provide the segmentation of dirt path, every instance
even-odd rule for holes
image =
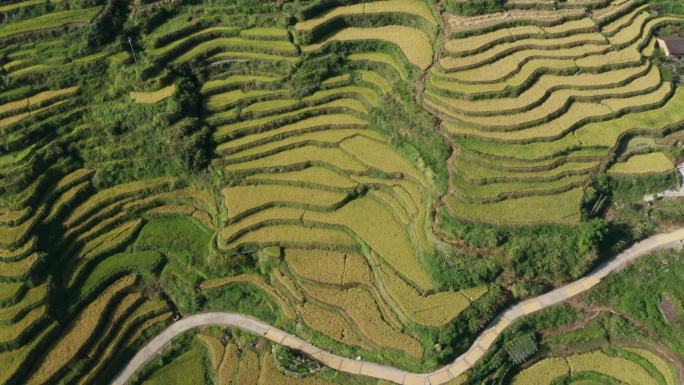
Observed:
[[[157,354],[176,336],[190,329],[203,326],[219,325],[237,328],[255,335],[264,337],[271,341],[300,351],[334,370],[386,380],[405,385],[439,385],[444,384],[461,374],[474,365],[487,351],[499,335],[514,321],[527,315],[569,299],[592,288],[610,273],[619,271],[636,259],[659,249],[681,249],[684,244],[684,228],[672,232],[660,234],[639,242],[596,269],[583,278],[545,294],[525,301],[510,307],[491,322],[467,351],[451,363],[430,373],[410,373],[394,367],[338,356],[322,350],[299,338],[246,315],[226,312],[208,313],[197,314],[177,321],[153,339],[138,352],[115,379],[112,385],[124,385],[136,371]]]

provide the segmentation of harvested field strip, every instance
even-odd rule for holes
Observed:
[[[357,4],[335,7],[330,11],[319,17],[300,22],[295,25],[295,30],[298,32],[310,31],[340,16],[364,16],[368,14],[407,14],[417,16],[422,18],[426,21],[433,25],[437,24],[431,12],[423,1],[417,0],[389,0],[385,1],[376,1],[365,4]]]
[[[129,240],[133,237],[135,233],[142,224],[141,219],[136,219],[124,223],[111,231],[104,234],[98,237],[84,245],[78,254],[80,258],[86,259],[90,259],[115,248]]]
[[[243,245],[257,243],[268,246],[270,245],[299,246],[321,246],[326,248],[355,249],[359,246],[348,234],[340,230],[320,227],[323,224],[317,224],[316,227],[308,227],[296,224],[279,224],[271,225],[266,224],[252,230],[232,241],[227,247],[232,248]]]
[[[450,213],[456,217],[472,221],[502,224],[562,223],[573,224],[578,223],[581,218],[580,206],[584,191],[580,188],[575,188],[566,192],[553,195],[547,195],[510,199],[494,203],[466,203],[453,196],[446,197],[445,202]]]
[[[247,38],[254,39],[277,40],[287,40],[288,36],[288,32],[286,28],[270,27],[263,27],[259,28],[244,29],[240,31],[240,36]]]
[[[325,114],[327,115],[317,116],[300,120],[293,123],[282,125],[266,131],[262,126],[260,130],[255,132],[255,127],[251,129],[242,128],[246,125],[237,125],[220,127],[215,131],[213,135],[215,139],[220,141],[229,136],[238,136],[238,138],[219,146],[217,152],[225,152],[229,145],[234,148],[239,148],[251,142],[257,142],[261,140],[290,132],[294,132],[302,130],[311,130],[320,127],[320,129],[328,129],[332,127],[347,128],[355,128],[355,126],[365,126],[368,122],[353,115],[343,114]]]
[[[642,30],[647,21],[652,17],[649,12],[642,12],[637,16],[633,19],[631,23],[623,28],[613,35],[608,37],[608,39],[612,45],[618,46],[632,43],[642,32]]]
[[[612,357],[600,351],[596,351],[590,353],[575,355],[566,358],[571,372],[585,372],[589,371],[601,373],[629,385],[658,385],[657,381],[642,367],[636,363],[621,357]]]
[[[4,25],[0,30],[0,39],[23,33],[28,33],[57,28],[70,24],[88,23],[95,15],[99,13],[102,7],[100,6],[90,8],[53,12],[40,16]]]
[[[373,346],[364,340],[364,336],[359,336],[354,327],[349,324],[344,317],[340,315],[336,312],[310,302],[306,302],[298,309],[304,323],[316,331],[323,334],[336,341],[349,345],[357,346],[369,350],[378,349],[378,346]]]
[[[365,82],[370,83],[383,93],[389,93],[393,88],[393,84],[380,74],[373,71],[359,70],[358,72],[361,76],[361,80]]]
[[[144,301],[141,292],[132,292],[119,299],[108,316],[107,322],[103,323],[102,327],[97,333],[102,337],[93,342],[85,353],[86,356],[92,357],[99,353],[111,342],[110,338],[115,336],[122,323],[126,320],[127,317],[136,311]]]
[[[547,27],[532,25],[525,25],[499,29],[493,31],[455,39],[449,40],[445,43],[445,47],[452,55],[461,56],[468,55],[480,52],[505,42],[510,42],[533,37],[549,36],[552,37],[560,37],[575,33],[585,32],[596,29],[596,25],[591,19],[583,18],[576,20],[571,20],[552,27]]]
[[[252,52],[244,51],[232,52],[219,52],[211,56],[208,60],[213,63],[221,62],[227,60],[234,60],[257,61],[272,63],[275,62],[284,62],[290,64],[294,64],[298,62],[299,58],[295,56],[286,56],[275,54],[270,54],[258,52]]]
[[[569,75],[543,75],[529,88],[517,96],[505,97],[481,100],[472,100],[457,98],[447,98],[430,91],[426,91],[426,96],[437,99],[434,103],[447,105],[455,112],[472,115],[484,115],[503,114],[508,111],[517,112],[537,107],[555,93],[564,94],[564,97],[585,95],[579,90],[584,92],[602,89],[615,89],[635,81],[644,76],[655,76],[658,81],[660,76],[657,69],[647,64],[621,69],[596,74],[590,73],[584,73]]]
[[[228,215],[232,218],[243,216],[248,213],[254,212],[261,208],[286,205],[305,206],[317,207],[323,209],[341,204],[347,197],[346,193],[334,192],[301,187],[282,185],[263,185],[254,185],[234,186],[225,188],[221,191],[224,197],[224,204],[228,211]]]
[[[276,57],[276,55],[289,56],[296,54],[296,47],[288,41],[264,40],[254,40],[239,38],[217,38],[212,40],[200,43],[181,55],[173,59],[172,63],[180,63],[189,61],[200,55],[217,52],[235,50],[241,50],[252,51],[253,53],[270,55]]]
[[[231,136],[232,132],[243,130],[247,132],[257,130],[261,126],[281,126],[304,117],[312,115],[321,115],[332,112],[345,112],[356,113],[366,115],[368,111],[364,104],[356,99],[345,98],[341,98],[319,105],[306,107],[293,111],[270,116],[256,118],[217,127],[215,136]],[[216,113],[214,118],[221,118]]]
[[[54,99],[72,95],[77,92],[79,88],[78,86],[71,87],[52,91],[44,91],[34,95],[11,102],[0,105],[0,114],[4,114],[11,111],[26,108],[26,107],[39,105],[47,101]]]
[[[220,26],[214,26],[203,29],[177,40],[171,42],[161,47],[148,50],[149,53],[153,56],[161,56],[172,51],[174,51],[180,47],[181,49],[187,46],[193,46],[198,44],[196,43],[219,37],[229,37],[234,36],[238,33],[238,29],[234,27]]]
[[[340,225],[347,227],[366,243],[404,277],[414,284],[421,290],[430,290],[433,286],[432,281],[420,263],[418,254],[405,229],[382,203],[371,197],[367,196],[353,200],[333,213],[305,212],[304,219]]]
[[[343,141],[358,136],[362,136],[379,141],[383,141],[382,137],[375,132],[369,130],[352,128],[332,128],[328,130],[305,132],[299,135],[288,136],[281,140],[277,140],[269,141],[264,144],[251,147],[247,147],[243,150],[234,152],[223,158],[225,164],[248,162],[248,161],[279,153],[293,150],[293,149],[307,145],[318,146],[324,148],[333,148]]]
[[[12,306],[0,308],[0,325],[6,325],[4,324],[14,323],[18,321],[31,310],[35,308],[40,304],[44,302],[48,289],[47,283],[41,285],[28,290],[21,300],[21,301]]]
[[[272,298],[280,308],[288,319],[293,319],[295,315],[292,307],[288,302],[286,298],[281,295],[268,284],[263,277],[257,274],[243,274],[237,276],[220,278],[203,281],[200,285],[201,290],[209,290],[231,285],[240,284],[247,284],[253,286],[262,291]]]
[[[448,50],[446,53],[447,57],[440,60],[439,65],[443,68],[451,72],[470,69],[497,61],[503,57],[520,53],[524,56],[526,52],[531,52],[533,56],[540,50],[544,50],[549,51],[554,50],[567,49],[579,46],[589,46],[594,45],[598,46],[590,51],[595,52],[600,47],[604,47],[607,43],[606,38],[598,32],[591,32],[589,33],[577,34],[564,37],[554,38],[534,38],[524,39],[508,43],[498,44],[492,48],[476,54],[462,57],[450,57]]]
[[[490,82],[500,81],[515,74],[525,63],[533,59],[575,59],[592,55],[602,55],[611,48],[608,44],[591,44],[585,46],[581,45],[577,46],[573,46],[563,49],[554,49],[548,50],[541,48],[535,48],[527,49],[517,52],[512,55],[499,57],[492,61],[488,61],[477,66],[469,66],[467,67],[459,66],[455,59],[446,57],[439,60],[439,65],[440,69],[449,73],[449,77],[459,80],[477,79],[478,82]]]
[[[162,302],[145,301],[132,312],[123,322],[123,323],[104,350],[97,350],[91,349],[89,353],[91,357],[96,357],[96,363],[80,381],[79,385],[89,384],[98,376],[100,372],[109,362],[111,358],[115,353],[115,349],[120,348],[120,344],[125,344],[125,338],[137,330],[145,330],[145,325],[149,323],[152,324],[163,320],[156,315],[166,309],[166,304]]]
[[[215,337],[210,335],[204,334],[197,334],[197,338],[205,345],[208,351],[211,362],[211,366],[215,371],[220,364],[224,354],[225,349],[221,341]]]
[[[316,183],[333,187],[346,189],[354,187],[358,185],[345,176],[332,170],[322,167],[312,166],[300,170],[277,173],[260,173],[247,176],[246,180],[257,180],[266,182],[275,181],[282,181],[295,184],[300,183],[304,183],[311,184]]]
[[[382,281],[390,296],[399,306],[404,314],[412,321],[419,324],[432,327],[442,327],[451,321],[470,305],[471,300],[459,292],[442,292],[426,296],[423,296],[386,266],[380,268]],[[475,299],[477,299],[486,293],[487,289],[483,288],[478,292],[472,291],[472,293],[477,294]]]
[[[237,345],[233,344],[228,344],[226,348],[220,364],[215,371],[216,375],[216,385],[230,385],[238,367],[239,362],[238,351]]]
[[[121,203],[133,200],[130,198],[104,207],[101,211],[79,224],[78,227],[71,228],[65,235],[65,243],[68,243],[71,247],[75,247],[77,243],[81,244],[89,241],[111,229],[125,220],[128,213],[121,210]]]
[[[398,220],[405,226],[409,224],[412,220],[409,213],[407,208],[402,205],[403,202],[401,201],[393,194],[391,189],[384,189],[374,188],[370,193],[372,197],[381,202],[390,210],[393,216]]]
[[[223,109],[234,105],[240,102],[254,100],[258,100],[261,98],[274,97],[286,94],[286,90],[282,89],[270,90],[256,90],[244,91],[240,89],[210,96],[207,101],[207,107],[212,110]]]
[[[356,157],[358,159],[369,166],[390,173],[400,173],[413,179],[424,185],[427,183],[425,176],[388,145],[384,143],[380,143],[376,141],[363,136],[356,136],[341,143],[340,147]]]
[[[323,250],[286,249],[284,256],[289,268],[298,276],[312,282],[342,286],[355,284],[359,284],[373,286],[371,271],[365,258],[355,253],[351,253]]]
[[[115,282],[106,289],[73,320],[66,331],[59,340],[39,361],[36,369],[26,384],[31,385],[45,384],[76,356],[88,343],[93,337],[107,310],[115,299],[124,290],[134,284],[136,280],[134,276],[127,276]]]
[[[66,189],[77,184],[78,183],[89,179],[93,175],[95,171],[91,169],[85,168],[80,168],[76,170],[61,178],[57,183],[54,188],[54,192],[62,192]]]
[[[0,247],[0,262],[13,262],[18,261],[30,255],[35,249],[37,237],[34,234],[20,245],[18,247],[14,247],[8,248]],[[7,228],[2,227],[4,232]],[[0,298],[2,297],[0,294]]]
[[[479,137],[504,141],[516,141],[520,142],[539,141],[552,141],[561,137],[571,131],[578,131],[583,122],[600,121],[612,122],[610,118],[615,116],[624,110],[641,109],[645,110],[656,109],[666,103],[672,93],[672,84],[664,83],[657,91],[641,96],[623,99],[619,109],[614,110],[608,106],[611,102],[610,98],[601,104],[583,103],[573,103],[565,114],[554,120],[540,125],[511,132],[499,131],[486,131],[467,128],[447,123],[443,126],[450,132],[454,134],[470,135]]]
[[[21,121],[25,119],[42,113],[48,110],[59,106],[67,102],[67,100],[61,100],[48,105],[44,107],[38,109],[17,114],[6,118],[0,119],[0,128],[4,128]]]
[[[435,67],[432,67],[429,79],[429,85],[440,89],[458,93],[467,96],[471,94],[480,95],[501,93],[508,89],[513,89],[517,90],[526,85],[534,74],[544,72],[557,72],[561,73],[565,71],[571,72],[572,70],[577,68],[573,59],[553,59],[540,58],[529,60],[519,67],[516,73],[504,75],[504,77],[497,76],[487,82],[478,82],[472,83],[472,79],[483,80],[480,78],[474,78],[467,75],[462,77],[459,72],[453,75],[444,73]]]
[[[24,337],[44,321],[49,315],[47,311],[47,305],[43,304],[31,310],[25,314],[18,320],[16,322],[5,325],[0,325],[0,351],[6,350],[10,347],[15,346]]]
[[[302,98],[303,103],[311,103],[329,98],[339,94],[343,95],[348,94],[355,94],[356,97],[360,97],[361,101],[365,101],[366,104],[372,106],[377,106],[380,101],[378,93],[371,89],[364,87],[349,85],[335,88],[317,91],[312,95]]]
[[[570,161],[560,164],[556,167],[552,167],[547,170],[543,169],[539,170],[510,170],[495,168],[498,167],[505,167],[506,162],[488,165],[478,160],[474,161],[468,157],[461,156],[455,158],[453,166],[456,173],[470,182],[478,184],[511,181],[528,181],[528,182],[557,179],[563,176],[577,174],[586,174],[596,169],[599,165],[599,161],[595,160],[591,161]]]
[[[379,346],[404,352],[417,358],[422,356],[422,348],[420,344],[414,337],[397,331],[385,322],[372,296],[362,288],[353,288],[341,291],[337,289],[330,289],[308,285],[301,285],[308,297],[340,309],[352,320],[360,332],[368,339]]]
[[[588,124],[574,131],[572,135],[568,135],[556,141],[521,144],[511,143],[505,146],[495,145],[491,142],[472,137],[459,139],[461,144],[480,153],[501,157],[508,157],[526,160],[542,159],[560,154],[569,150],[584,147],[601,146],[607,149],[613,147],[621,135],[630,131],[659,132],[667,127],[673,126],[684,120],[684,91],[678,88],[672,98],[663,107],[649,111],[629,114],[620,118],[607,121]]]
[[[0,281],[14,281],[28,279],[31,272],[41,259],[43,255],[38,252],[33,252],[28,256],[16,262],[8,262],[0,261]]]
[[[243,354],[240,360],[240,364],[237,373],[234,384],[247,385],[258,385],[260,366],[259,357],[255,351],[248,349]]]
[[[32,231],[42,216],[44,215],[45,207],[41,205],[32,215],[21,223],[14,226],[6,226],[0,225],[0,249],[16,249],[20,247],[22,243],[26,242]]]
[[[149,334],[153,330],[158,329],[168,322],[167,321],[171,319],[173,314],[170,310],[161,314],[150,319],[145,320],[139,327],[132,331],[132,334],[126,339],[125,343],[128,345],[134,345],[139,344],[143,341],[139,341],[144,334]]]
[[[26,288],[23,282],[0,282],[0,308],[13,305],[20,301],[22,296],[26,293]]]
[[[295,283],[288,273],[283,272],[283,270],[279,269],[273,269],[271,276],[271,282],[273,286],[288,298],[291,302],[296,303],[303,303],[305,299]]]
[[[634,0],[614,0],[606,7],[595,10],[592,14],[592,18],[599,24],[604,24],[609,22],[624,13],[629,12],[630,9],[637,5],[637,2]]]
[[[295,165],[307,167],[311,165],[320,166],[346,171],[364,172],[368,170],[367,166],[356,160],[346,152],[336,147],[320,147],[313,145],[306,145],[258,158],[245,163],[230,164],[226,165],[225,170],[233,172],[244,172],[249,170],[262,171],[265,169],[276,167],[286,167]]]
[[[567,20],[578,19],[585,15],[582,9],[564,9],[560,10],[510,10],[506,12],[500,12],[482,16],[474,16],[472,17],[449,14],[445,19],[449,32],[455,35],[471,34],[483,31],[488,31],[493,29],[502,28],[517,24],[526,24],[532,22],[537,24],[553,26],[561,23]]]
[[[131,92],[130,96],[136,103],[147,104],[152,104],[157,103],[171,96],[175,93],[176,89],[175,83],[170,85],[162,88],[157,91],[149,92]]]
[[[0,6],[0,12],[4,12],[3,13],[11,11],[17,9],[21,8],[35,5],[43,3],[42,2],[42,0],[25,0],[21,1],[12,3],[4,3],[4,4]]]
[[[655,153],[643,154],[639,154],[629,157],[627,161],[614,163],[608,170],[608,174],[619,175],[631,175],[640,174],[663,173],[674,170],[674,165],[670,159],[666,155],[661,152],[653,152]]]
[[[251,104],[242,110],[241,112],[246,114],[251,113],[262,113],[271,112],[271,113],[286,109],[295,105],[298,104],[298,101],[294,99],[277,99],[273,100],[269,100],[255,103]]]
[[[337,87],[346,85],[350,83],[351,78],[351,74],[347,73],[344,74],[331,77],[330,77],[326,79],[321,82],[321,86],[328,88],[329,87]]]
[[[310,52],[318,49],[329,42],[342,41],[376,40],[388,42],[397,45],[402,51],[409,62],[422,70],[426,70],[432,62],[432,47],[430,43],[429,38],[425,33],[418,29],[404,26],[393,25],[389,26],[370,28],[346,28],[338,31],[321,43],[315,44],[305,47],[305,52]]]
[[[511,385],[543,385],[550,384],[557,378],[570,373],[570,368],[564,358],[548,358],[538,362],[522,371],[514,377]]]
[[[284,220],[288,220],[292,221],[300,219],[305,210],[301,208],[281,207],[272,207],[257,212],[248,216],[239,218],[223,228],[221,232],[222,239],[229,242],[237,237],[244,235],[249,228],[263,226],[275,220],[283,221]]]
[[[78,195],[85,191],[90,185],[90,181],[84,181],[72,187],[59,196],[54,202],[47,217],[42,221],[49,222],[53,220],[68,206],[76,199]]]
[[[454,182],[456,186],[456,193],[463,199],[467,201],[473,201],[492,202],[501,200],[512,197],[519,197],[535,195],[549,195],[559,191],[567,190],[585,185],[589,181],[590,175],[585,173],[585,175],[569,176],[550,181],[536,182],[531,182],[489,183],[484,185],[472,184],[456,179]]]
[[[243,150],[233,152],[229,155],[223,157],[225,164],[248,162],[251,160],[291,150],[302,146],[309,145],[318,146],[322,148],[334,148],[344,140],[358,136],[362,136],[381,141],[384,140],[377,133],[366,129],[333,128],[328,130],[305,132],[299,135],[288,136],[280,140],[269,141],[264,144],[252,147],[247,147]]]
[[[520,58],[520,54],[509,56],[495,63],[489,64],[476,69],[452,73],[447,73],[434,66],[431,73],[447,79],[459,81],[465,84],[474,84],[483,85],[489,83],[489,89],[480,89],[476,87],[467,88],[462,92],[486,92],[503,91],[502,84],[490,84],[504,82],[511,86],[518,86],[522,84],[534,73],[544,68],[566,69],[566,71],[574,67],[585,67],[589,68],[602,66],[609,64],[613,66],[641,62],[642,58],[639,52],[650,39],[652,30],[655,26],[667,22],[682,21],[675,18],[658,18],[650,21],[645,25],[641,37],[635,41],[629,46],[616,50],[594,54],[586,54],[582,57],[573,57],[574,61],[553,59],[540,53],[541,56],[531,56],[527,55],[520,61],[515,57]],[[504,64],[508,65],[508,69],[502,70]],[[571,52],[567,49],[559,52]],[[472,79],[478,79],[474,83]]]
[[[247,84],[262,84],[260,83],[268,84],[276,82],[279,80],[277,77],[260,75],[232,75],[225,78],[210,80],[202,84],[202,93],[209,94],[216,90],[233,87],[238,88]]]
[[[408,78],[408,74],[402,65],[398,63],[392,55],[386,53],[378,52],[369,52],[365,53],[353,53],[347,56],[347,60],[361,62],[365,62],[376,63],[388,66],[398,73],[400,78],[405,80]]]
[[[181,189],[153,194],[141,199],[136,199],[120,202],[123,209],[129,211],[169,202],[186,202],[193,207],[211,214],[216,214],[216,204],[213,197],[210,193],[191,187]]]
[[[153,191],[164,190],[174,183],[178,179],[171,177],[167,177],[148,180],[132,182],[118,185],[114,187],[101,191],[91,197],[78,207],[74,211],[64,222],[66,227],[73,227],[76,223],[84,220],[86,216],[90,215],[94,211],[106,204],[129,197],[142,194],[149,191]]]
[[[40,344],[42,344],[48,336],[52,335],[56,327],[56,323],[51,323],[35,334],[37,335],[19,348],[0,352],[0,367],[4,369],[0,373],[0,383],[8,383],[9,379],[12,378],[22,365],[27,360]]]
[[[460,124],[473,127],[477,127],[487,130],[513,130],[536,124],[542,124],[552,117],[557,117],[570,110],[569,105],[579,102],[591,102],[597,104],[604,104],[614,111],[633,106],[629,99],[641,97],[657,90],[663,84],[657,67],[653,67],[646,76],[639,77],[624,86],[606,89],[600,88],[585,90],[568,89],[559,91],[552,94],[542,103],[534,108],[521,111],[507,111],[505,102],[500,104],[496,101],[490,101],[491,107],[490,113],[496,113],[497,107],[501,108],[501,113],[497,115],[476,116],[464,114],[454,110],[449,103],[452,99],[439,98],[443,101],[434,100],[437,104],[433,104],[439,111]]]
[[[677,381],[677,376],[674,370],[664,359],[659,356],[648,350],[643,349],[639,348],[624,348],[628,351],[637,354],[645,359],[657,369],[663,376],[666,382],[666,385],[676,385]]]
[[[642,15],[646,11],[648,10],[649,6],[648,4],[644,4],[635,9],[623,16],[618,18],[611,22],[601,27],[601,32],[609,36],[611,36],[617,33],[632,24],[635,18]]]
[[[20,210],[14,210],[7,208],[0,208],[0,224],[5,225],[14,224],[19,223],[28,218],[31,213],[31,208],[27,207]],[[0,258],[3,257],[2,253],[6,251],[0,249]]]

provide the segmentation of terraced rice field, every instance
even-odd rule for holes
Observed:
[[[419,357],[423,349],[414,337],[402,331],[402,323],[441,326],[457,317],[471,302],[460,293],[447,292],[426,296],[422,293],[433,288],[433,283],[421,265],[420,254],[432,247],[426,236],[427,210],[430,181],[418,170],[394,151],[382,136],[368,129],[369,112],[392,87],[383,71],[360,70],[352,74],[362,81],[355,84],[350,76],[332,76],[322,81],[320,90],[298,99],[286,94],[267,94],[278,90],[276,85],[250,86],[251,96],[241,96],[234,103],[214,104],[213,114],[220,115],[236,103],[242,103],[239,115],[225,120],[218,118],[214,136],[224,169],[237,182],[221,190],[228,219],[221,232],[220,249],[235,250],[282,246],[287,274],[277,273],[272,279],[275,288],[299,313],[307,326],[336,341],[372,350],[382,348],[399,351]],[[389,26],[371,30],[381,40],[418,36],[420,44],[397,42],[397,55],[357,52],[349,60],[354,63],[373,63],[404,78],[408,76],[405,63],[425,68],[431,60],[432,49],[425,33],[413,27]],[[323,50],[333,41],[353,41],[368,38],[368,31],[348,27],[322,41],[312,41],[304,50],[311,55]],[[333,8],[321,18],[296,24],[295,30],[304,33],[327,23],[332,19],[357,14],[361,5]],[[432,24],[436,23],[420,2],[399,0],[401,6]],[[431,312],[413,309],[412,303],[407,301],[425,302],[424,308],[443,308],[438,319],[430,316]],[[382,12],[395,1],[372,4],[368,13]],[[387,285],[389,290],[378,290],[378,285]],[[487,291],[485,287],[475,298]]]
[[[187,314],[219,306],[245,306],[257,316],[271,316],[279,326],[330,350],[413,366],[425,359],[437,363],[436,341],[479,301],[492,300],[492,286],[477,283],[446,291],[427,266],[447,250],[432,232],[435,202],[440,199],[454,218],[498,224],[578,223],[585,188],[628,135],[650,139],[684,120],[684,91],[671,85],[653,62],[655,28],[681,20],[651,15],[649,6],[617,1],[588,15],[581,6],[566,1],[559,10],[529,11],[518,1],[508,13],[469,18],[439,13],[433,1],[403,0],[334,3],[309,0],[291,2],[167,4],[135,2],[118,27],[111,6],[96,2],[84,8],[70,1],[43,3],[29,0],[0,5],[0,11],[20,18],[0,25],[0,368],[0,384],[101,384],[113,378],[124,359],[180,313]],[[191,350],[148,372],[139,382],[149,385],[181,383],[187,374],[219,384],[330,383],[321,376],[290,377],[277,370],[270,352],[221,340],[209,332]],[[441,133],[456,143],[451,159],[438,158],[450,175],[448,191],[440,191],[438,177],[417,149],[400,142],[413,127],[383,127],[386,109],[416,103],[430,114]],[[517,375],[515,383],[595,371],[622,381],[652,381],[637,363],[618,361],[631,369],[630,379],[613,369],[618,359],[601,353],[540,362]],[[672,170],[663,153],[638,154],[611,165],[608,174],[646,174]],[[131,33],[131,40],[108,41],[107,27]],[[668,378],[658,357],[635,350]]]
[[[631,174],[633,175],[655,173],[662,173],[674,170],[674,166],[671,160],[664,154],[660,152],[656,152],[652,153],[640,155],[640,154],[630,156],[626,161],[614,163],[608,170],[608,173],[617,175],[624,174]]]
[[[241,339],[232,340],[226,343],[212,334],[198,334],[192,338],[192,343],[191,347],[171,357],[161,366],[152,366],[143,370],[146,374],[140,383],[145,385],[166,384],[186,384],[189,378],[210,381],[222,385],[258,385],[281,384],[327,385],[335,383],[327,380],[320,374],[308,374],[288,373],[279,367],[274,354],[262,346],[253,346]]]
[[[453,37],[445,41],[442,56],[429,71],[424,97],[424,106],[442,119],[442,129],[455,139],[457,155],[452,159],[454,192],[444,199],[451,215],[474,221],[516,224],[546,222],[577,223],[581,218],[580,209],[584,187],[614,150],[625,133],[646,130],[655,135],[683,118],[680,108],[681,92],[662,80],[659,69],[648,60],[653,29],[659,25],[682,22],[674,18],[652,16],[648,5],[634,2],[616,3],[595,12],[593,17],[567,17],[569,10],[512,13],[506,17],[517,20],[514,26],[501,22],[506,18],[495,15],[469,18],[450,15],[444,17]],[[657,154],[635,156],[632,168],[656,172],[670,169]],[[584,151],[592,151],[590,158],[583,158],[583,164],[569,163],[574,155]],[[624,170],[628,164],[620,162],[611,167],[610,174]]]
[[[609,384],[615,382],[632,385],[640,385],[659,384],[661,380],[669,383],[674,380],[671,369],[667,364],[663,365],[662,358],[647,350],[630,348],[623,348],[632,354],[621,356],[610,355],[601,351],[596,351],[559,358],[546,358],[524,369],[512,379],[511,384],[519,385],[536,384],[550,384],[563,379],[572,383],[585,383]]]

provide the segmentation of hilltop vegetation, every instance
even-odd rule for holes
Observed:
[[[631,242],[682,222],[681,201],[663,201],[644,208],[640,197],[681,183],[673,165],[680,161],[684,95],[668,75],[654,38],[661,28],[680,25],[682,13],[676,2],[619,0],[561,1],[430,1],[426,0],[340,1],[201,0],[164,2],[111,0],[24,1],[0,3],[0,312],[0,384],[107,384],[137,349],[179,316],[210,310],[235,311],[252,315],[336,353],[419,371],[450,361],[470,345],[480,330],[510,303],[583,276],[595,264]],[[315,368],[305,359],[241,335],[212,331],[197,337],[182,337],[167,354],[144,370],[134,384],[177,383],[189,372],[201,384],[297,382],[274,367],[317,371],[303,380],[312,384],[365,382]],[[662,384],[643,351],[630,359]],[[617,352],[596,350],[588,356],[611,362]],[[555,377],[575,380],[567,366],[559,365]],[[221,365],[234,376],[218,378]]]

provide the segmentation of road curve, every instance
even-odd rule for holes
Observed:
[[[492,321],[466,352],[449,364],[430,373],[411,373],[389,366],[341,357],[322,350],[299,338],[244,314],[225,312],[201,313],[177,321],[154,338],[137,353],[114,380],[111,385],[124,385],[139,368],[160,352],[162,348],[176,336],[190,329],[201,326],[218,325],[237,328],[255,335],[264,337],[273,342],[301,351],[324,365],[336,370],[356,375],[362,375],[390,381],[404,385],[441,385],[460,375],[476,363],[485,353],[500,334],[504,330],[515,320],[568,299],[593,287],[609,274],[620,270],[634,260],[653,251],[661,249],[681,249],[684,244],[684,228],[673,232],[660,234],[639,242],[596,269],[583,278],[547,293],[511,306]]]

